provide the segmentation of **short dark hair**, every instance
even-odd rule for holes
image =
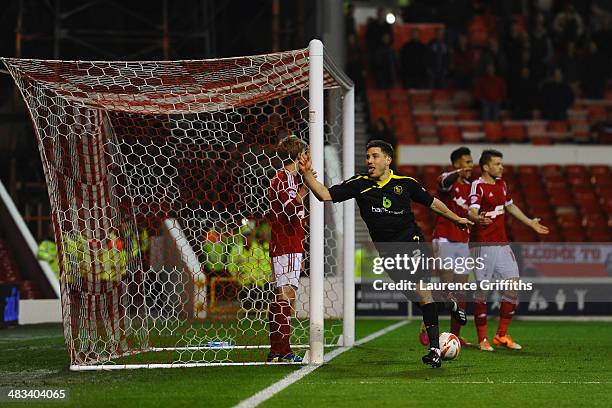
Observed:
[[[503,158],[503,154],[499,151],[492,149],[488,149],[483,151],[479,160],[479,165],[481,169],[483,169],[484,165],[488,164],[494,156],[495,157]]]
[[[394,157],[394,150],[391,144],[388,143],[382,140],[375,139],[368,142],[366,147],[366,151],[372,148],[376,147],[380,148],[383,153],[393,159]]]
[[[471,153],[470,149],[464,146],[459,148],[458,148],[453,151],[450,156],[451,163],[453,163],[465,155],[471,155]]]

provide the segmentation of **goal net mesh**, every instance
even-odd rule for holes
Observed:
[[[268,191],[271,179],[282,166],[277,149],[279,140],[290,134],[309,142],[308,49],[259,56],[197,61],[143,62],[100,62],[3,59],[26,101],[34,126],[48,186],[60,264],[64,333],[73,366],[149,364],[215,364],[264,362],[268,350],[268,305],[277,296],[268,251],[270,235]],[[325,343],[336,346],[342,333],[342,206],[325,205]],[[345,90],[327,69],[324,74],[325,96],[325,182],[332,183],[342,180],[342,101]],[[303,355],[309,344],[309,294],[308,205],[305,205],[305,261],[291,321],[291,343],[296,354]]]

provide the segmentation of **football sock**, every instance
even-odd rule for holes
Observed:
[[[514,301],[509,301],[504,298],[502,298],[500,309],[500,315],[498,327],[497,331],[497,335],[501,337],[505,336],[507,332],[507,329],[511,321],[515,311],[516,305]]]
[[[478,337],[479,344],[483,339],[487,337],[487,306],[486,302],[475,300],[474,305],[474,319],[477,331]]]
[[[429,343],[430,348],[439,349],[439,335],[438,316],[437,303],[429,303],[427,304],[421,304],[420,307],[422,311],[423,316],[423,320],[428,336],[430,344]]]
[[[269,309],[269,328],[271,351],[276,353],[287,354],[292,352],[289,341],[291,328],[289,319],[291,315],[291,307],[288,301],[284,300],[281,300],[276,302],[271,303]]]
[[[460,334],[461,325],[459,324],[455,318],[451,316],[450,327],[451,333],[456,334],[454,335],[459,336]],[[466,302],[464,299],[463,295],[457,295],[457,303],[459,308],[465,311],[466,307]]]

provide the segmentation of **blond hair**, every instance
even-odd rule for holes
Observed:
[[[278,151],[279,155],[283,162],[294,161],[298,159],[299,155],[305,151],[308,147],[307,143],[302,140],[293,134],[282,139],[279,143],[278,147]]]

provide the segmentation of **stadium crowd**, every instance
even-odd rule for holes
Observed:
[[[525,120],[532,119],[533,110],[539,110],[544,120],[567,120],[567,111],[576,98],[601,99],[605,97],[605,84],[610,75],[612,52],[612,13],[596,5],[594,1],[500,1],[462,0],[441,2],[416,0],[403,10],[403,20],[410,23],[433,22],[442,23],[432,39],[425,44],[416,24],[410,38],[401,45],[395,43],[393,26],[387,23],[385,9],[379,8],[377,18],[369,18],[360,41],[352,10],[349,6],[346,22],[348,45],[347,71],[362,89],[368,76],[379,90],[400,86],[413,89],[425,88],[432,89],[449,88],[470,91],[480,106],[483,120],[499,120],[501,108],[510,110],[513,119]]]

